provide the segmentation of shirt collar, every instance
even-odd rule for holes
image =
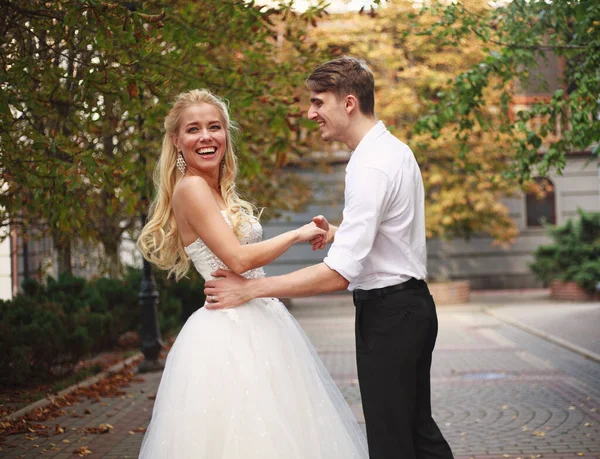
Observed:
[[[352,152],[352,156],[368,150],[372,143],[379,137],[387,131],[387,129],[382,121],[378,121],[365,135],[361,140],[354,151]]]

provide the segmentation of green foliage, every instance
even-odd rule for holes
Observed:
[[[537,248],[534,254],[535,260],[531,265],[531,269],[546,286],[554,279],[565,281],[575,281],[584,289],[593,292],[600,281],[600,213],[587,213],[579,210],[580,217],[578,221],[570,220],[562,226],[548,228],[548,234],[553,238],[554,242],[548,245],[543,245]]]
[[[432,15],[443,18],[426,27],[417,20],[411,32],[426,36],[439,46],[452,46],[460,49],[467,42],[479,42],[486,53],[480,60],[450,81],[439,93],[439,99],[429,104],[429,113],[422,116],[417,126],[420,131],[437,136],[446,125],[458,124],[455,137],[466,144],[470,135],[478,130],[504,133],[510,137],[510,152],[515,160],[511,176],[526,182],[533,174],[543,176],[553,167],[560,171],[564,168],[567,152],[590,150],[595,156],[599,153],[597,145],[600,140],[600,100],[597,96],[600,80],[600,3],[595,0],[561,1],[529,0],[513,0],[502,6],[481,11],[474,11],[466,0],[451,3],[435,0],[426,4],[415,17],[419,18]],[[561,87],[548,96],[531,103],[527,109],[511,113],[510,102],[513,98],[515,84],[525,84],[535,73],[540,63],[556,55],[565,67]],[[501,91],[501,103],[495,107],[502,113],[501,122],[491,125],[482,120],[482,115],[491,108],[483,95],[490,88]]]
[[[18,385],[23,384],[32,378],[44,377],[51,373],[67,373],[83,357],[90,353],[113,348],[119,336],[127,331],[138,329],[140,321],[139,293],[141,278],[140,270],[129,267],[124,279],[101,278],[91,281],[63,274],[56,280],[49,277],[44,285],[30,279],[23,283],[23,293],[16,296],[12,301],[0,301],[0,382]],[[203,281],[198,274],[177,283],[167,278],[165,273],[160,273],[156,283],[160,302],[159,315],[161,331],[165,334],[180,327],[190,314],[204,304]]]
[[[0,66],[2,74],[0,89],[0,225],[13,224],[39,229],[53,237],[55,245],[65,252],[73,239],[101,242],[110,261],[108,272],[114,277],[119,276],[118,243],[123,232],[134,230],[152,192],[148,178],[160,151],[164,116],[174,96],[183,90],[206,87],[230,101],[233,118],[241,125],[239,182],[253,201],[275,208],[293,208],[306,200],[306,193],[288,194],[285,181],[275,173],[290,152],[301,152],[298,136],[300,111],[296,104],[307,71],[322,59],[305,41],[306,27],[322,14],[322,7],[311,8],[300,16],[285,5],[270,8],[238,1],[114,2],[63,0],[44,3],[34,0],[4,3],[0,23]]]
[[[59,367],[70,367],[91,350],[92,343],[85,325],[86,312],[73,307],[64,309],[63,305],[24,295],[19,295],[12,301],[3,301],[0,305],[0,374],[3,381],[10,384],[22,384],[37,375],[46,374],[52,369]]]
[[[596,291],[598,283],[600,282],[600,258],[596,258],[595,260],[588,260],[583,262],[581,266],[573,276],[573,280],[578,283],[581,287],[590,292]]]
[[[159,301],[160,306],[159,311],[159,316],[161,328],[166,330],[170,330],[175,328],[182,323],[205,302],[204,287],[204,280],[194,268],[188,272],[188,276],[176,282],[172,277],[167,279],[167,271],[161,271],[155,274],[155,279],[160,296]]]
[[[139,292],[139,285],[127,278],[123,279],[101,278],[95,281],[88,283],[85,294],[85,298],[90,309],[89,322],[89,329],[94,341],[95,349],[104,349],[112,347],[119,336],[126,331],[137,329],[140,319],[140,312],[138,296]]]

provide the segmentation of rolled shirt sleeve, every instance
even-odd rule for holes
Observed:
[[[358,277],[363,269],[363,262],[371,251],[381,220],[390,198],[390,181],[387,175],[379,169],[363,166],[347,171],[345,187],[345,203],[342,222],[335,235],[335,239],[324,261],[327,266],[338,273],[351,283]]]

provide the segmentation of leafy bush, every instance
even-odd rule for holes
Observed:
[[[46,377],[51,373],[67,373],[83,357],[92,352],[110,349],[116,345],[118,337],[127,331],[138,330],[140,323],[139,291],[142,277],[139,269],[129,268],[124,279],[102,278],[90,281],[68,275],[62,275],[58,279],[48,278],[45,284],[29,279],[22,283],[22,293],[9,301],[0,301],[0,384],[21,385],[35,378]],[[156,282],[159,298],[159,316],[161,331],[165,333],[178,328],[190,314],[204,303],[204,281],[195,271],[190,277],[177,283],[162,273],[157,273]]]
[[[74,307],[69,312],[60,304],[20,294],[12,301],[1,301],[0,307],[0,380],[12,384],[21,384],[36,376],[46,374],[52,369],[59,367],[63,370],[68,369],[83,356],[91,350],[92,340],[89,335],[85,322],[86,316],[85,312]]]
[[[563,225],[555,227],[548,227],[547,232],[554,240],[552,244],[539,246],[534,254],[535,261],[530,265],[532,270],[546,286],[554,279],[565,281],[574,281],[587,291],[593,292],[600,281],[600,213],[587,213],[580,210],[578,221],[570,220]]]
[[[205,301],[204,288],[204,281],[197,271],[193,269],[188,272],[187,277],[182,279],[177,282],[172,278],[168,279],[166,271],[158,271],[154,273],[154,277],[157,290],[159,294],[159,320],[161,331],[165,333],[182,325],[192,313],[202,307]],[[129,268],[126,274],[126,280],[128,284],[136,287],[136,302],[140,287],[142,276],[141,270]],[[139,306],[135,318],[135,324],[139,323]]]
[[[106,349],[114,345],[121,334],[130,330],[136,330],[140,321],[140,310],[138,296],[140,287],[125,279],[102,278],[88,283],[85,293],[85,299],[90,308],[89,329],[94,341],[94,350]]]
[[[191,314],[203,306],[205,301],[204,288],[204,281],[195,269],[191,269],[188,273],[187,277],[182,279],[177,282],[172,278],[168,280],[165,271],[156,274],[155,278],[160,295],[159,301],[161,305],[167,305],[169,300],[177,298],[180,302],[179,318],[175,314],[175,310],[171,310],[167,307],[161,307],[159,312],[164,313],[165,317],[161,317],[161,328],[171,329],[168,324],[175,319],[181,324],[185,322]]]

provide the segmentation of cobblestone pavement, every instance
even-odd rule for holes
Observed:
[[[600,458],[600,365],[568,350],[505,323],[487,314],[479,306],[438,308],[440,331],[432,369],[432,394],[434,415],[450,444],[457,458],[497,458],[548,459],[590,457]],[[13,459],[41,457],[68,458],[79,457],[73,451],[84,446],[90,451],[89,458],[136,458],[143,435],[135,430],[145,427],[149,420],[153,402],[150,396],[155,393],[161,374],[151,374],[129,388],[126,395],[118,399],[103,399],[95,403],[88,402],[72,407],[67,415],[55,421],[66,429],[66,434],[35,438],[22,435],[9,437],[0,456]],[[309,336],[360,422],[362,416],[356,371],[353,340],[353,309],[349,295],[296,300],[292,312]],[[81,428],[97,426],[109,422],[113,427],[110,433],[83,435]]]

